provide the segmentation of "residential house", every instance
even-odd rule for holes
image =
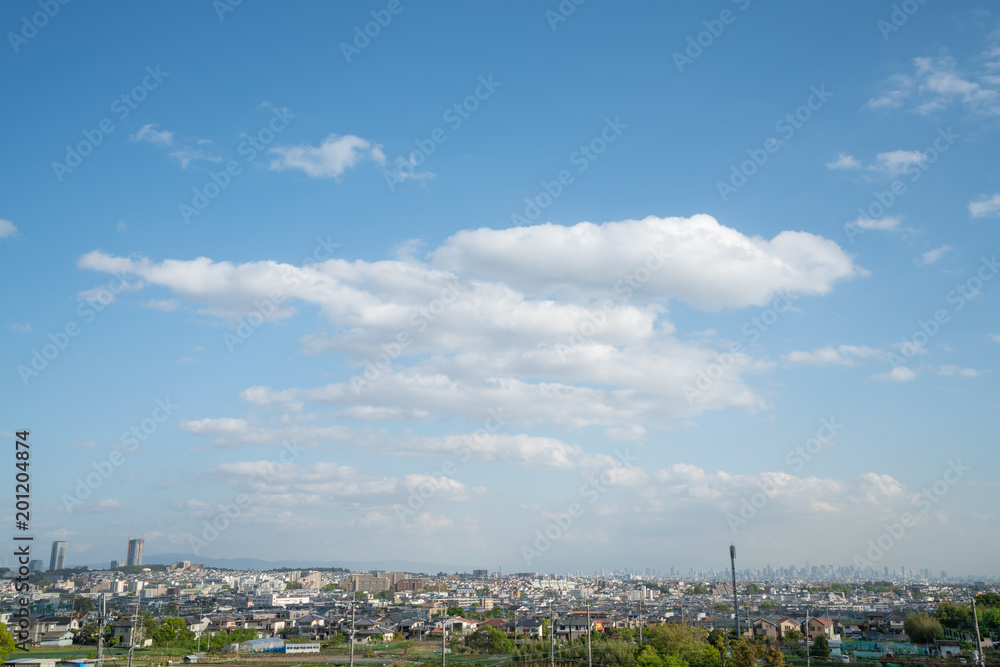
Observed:
[[[818,618],[810,618],[802,624],[801,630],[809,641],[813,641],[818,637],[822,635],[831,640],[838,638],[834,633],[834,623],[832,619],[820,617]]]
[[[760,618],[752,622],[753,632],[754,639],[761,639],[769,643],[773,644],[778,642],[780,638],[779,629],[776,620],[765,618]]]
[[[593,620],[589,620],[585,614],[575,615],[571,615],[573,614],[557,618],[554,625],[554,634],[557,639],[562,639],[571,640],[587,636],[590,630],[594,628]]]

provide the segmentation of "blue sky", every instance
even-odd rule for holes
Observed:
[[[128,531],[145,534],[147,552],[356,561],[398,559],[518,571],[725,566],[725,546],[735,540],[746,566],[811,562],[988,574],[997,533],[994,430],[1000,333],[995,259],[1000,211],[1000,17],[988,3],[759,3],[754,0],[682,7],[657,3],[299,3],[280,6],[201,1],[174,7],[8,2],[0,13],[7,43],[0,69],[8,96],[0,177],[0,273],[8,289],[2,330],[4,433],[32,429],[32,528],[39,540],[66,539],[68,564],[123,558]]]

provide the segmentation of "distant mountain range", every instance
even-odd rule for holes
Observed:
[[[212,558],[190,554],[169,553],[165,554],[143,554],[144,564],[161,564],[166,565],[185,560],[195,563],[202,563],[207,567],[225,568],[237,570],[267,570],[277,568],[309,569],[319,567],[339,567],[354,571],[380,570],[435,574],[439,572],[470,572],[484,566],[478,565],[474,567],[449,564],[426,563],[397,560],[367,561],[278,560],[270,561],[252,558]],[[108,562],[89,566],[93,568],[107,568]]]

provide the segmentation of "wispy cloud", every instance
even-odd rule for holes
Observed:
[[[888,371],[868,378],[869,381],[876,382],[905,382],[912,381],[916,376],[916,372],[905,366],[898,366]]]
[[[859,169],[863,167],[862,163],[852,156],[852,155],[844,153],[839,153],[837,157],[833,162],[827,163],[827,167],[832,170],[839,169]]]
[[[835,347],[826,347],[811,351],[793,351],[783,357],[784,361],[792,364],[807,365],[842,365],[853,366],[857,359],[884,356],[880,350],[866,346],[842,345]]]
[[[974,116],[1000,116],[1000,93],[997,89],[1000,80],[995,71],[995,62],[990,60],[977,72],[970,75],[960,71],[954,58],[945,55],[934,57],[919,57],[912,60],[913,70],[910,74],[897,74],[884,81],[879,92],[867,101],[863,107],[871,111],[885,111],[899,108],[909,103],[912,110],[921,115],[929,115],[955,105]],[[992,53],[992,48],[987,50],[986,54]]]
[[[129,136],[131,141],[142,141],[163,146],[169,146],[173,145],[174,139],[173,133],[165,130],[161,131],[156,130],[156,124],[146,124],[137,132]]]
[[[8,325],[8,329],[20,333],[26,334],[31,333],[32,329],[29,322],[19,323],[21,322],[16,322]]]
[[[926,252],[921,255],[921,257],[916,260],[918,264],[928,265],[933,264],[940,260],[946,253],[952,250],[952,247],[947,245],[943,245],[938,248]]]
[[[192,165],[201,161],[205,161],[217,163],[222,162],[222,157],[217,155],[212,154],[203,149],[188,146],[184,146],[170,153],[170,157],[178,161],[182,169],[187,169]]]
[[[862,170],[884,175],[890,177],[894,177],[907,172],[911,167],[924,165],[927,161],[927,156],[921,151],[894,150],[877,154],[874,162],[866,164],[849,154],[839,153],[837,159],[825,165],[831,170]]]
[[[380,165],[386,164],[386,158],[380,146],[358,136],[329,134],[318,147],[307,144],[275,147],[270,152],[277,156],[269,165],[270,170],[299,170],[314,178],[333,178],[338,181],[345,171],[354,167],[362,161],[370,160]]]
[[[969,368],[962,368],[953,364],[939,366],[937,370],[938,375],[947,376],[972,377],[977,377],[987,372]]]
[[[901,216],[886,216],[876,219],[861,217],[847,225],[853,227],[867,231],[884,231],[889,232],[899,230],[899,226],[902,220]]]
[[[0,239],[8,237],[13,236],[17,233],[17,229],[15,225],[8,220],[4,219],[0,219]]]
[[[995,193],[991,196],[983,195],[979,199],[969,202],[968,209],[972,218],[995,217],[1000,216],[1000,193]]]

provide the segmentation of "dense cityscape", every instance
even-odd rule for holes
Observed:
[[[744,664],[857,663],[881,665],[915,662],[989,663],[994,660],[994,641],[1000,641],[1000,579],[950,576],[925,569],[877,573],[814,565],[736,569],[733,551],[730,567],[680,573],[676,568],[561,574],[475,570],[468,572],[352,572],[344,568],[233,570],[188,561],[143,563],[143,539],[130,539],[125,561],[112,561],[107,568],[65,567],[66,541],[54,541],[47,569],[39,559],[30,562],[28,578],[7,570],[0,585],[3,607],[0,617],[18,643],[6,664],[12,667],[49,667],[121,660],[122,654],[138,663],[238,661],[310,653],[327,654],[323,664],[363,659],[381,664],[421,663],[444,659],[486,659],[491,664],[577,664],[587,655],[590,664],[625,666]],[[979,634],[970,616],[974,597]],[[31,582],[24,593],[18,585],[20,580]]]

